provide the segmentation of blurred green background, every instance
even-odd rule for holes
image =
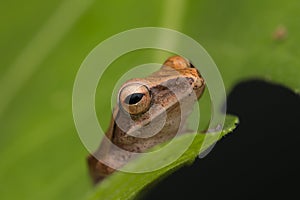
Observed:
[[[298,92],[300,91],[300,56],[299,42],[300,28],[300,0],[288,0],[284,2],[278,0],[248,1],[231,0],[227,1],[209,0],[186,0],[142,1],[132,0],[128,1],[66,0],[40,1],[34,0],[22,1],[18,0],[2,1],[0,9],[1,22],[0,41],[0,156],[1,160],[0,169],[0,199],[83,199],[92,188],[88,175],[85,160],[88,153],[80,141],[75,129],[72,116],[72,89],[74,80],[81,63],[88,54],[98,43],[115,34],[133,28],[148,26],[157,26],[175,29],[184,33],[198,41],[210,54],[219,68],[228,92],[240,80],[256,77],[282,84]],[[152,62],[162,63],[169,53],[150,50],[130,53],[114,63],[103,80],[101,80],[96,100],[98,113],[101,124],[107,126],[110,119],[110,94],[116,80],[127,70],[136,65]],[[279,26],[286,28],[285,38],[274,38],[274,33]],[[202,114],[209,115],[209,106],[204,106]],[[205,99],[203,105],[207,105],[209,101]]]

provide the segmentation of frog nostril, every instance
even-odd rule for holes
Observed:
[[[186,78],[190,85],[192,85],[194,83],[194,79],[189,77]]]

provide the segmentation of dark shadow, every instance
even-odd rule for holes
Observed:
[[[201,199],[261,199],[265,198],[270,199],[274,198],[293,199],[294,196],[299,197],[298,189],[300,177],[300,133],[299,129],[300,123],[300,97],[289,90],[282,87],[273,85],[260,81],[252,81],[238,84],[228,97],[228,113],[237,114],[240,119],[240,123],[238,127],[233,133],[222,139],[208,155],[203,159],[197,159],[192,166],[182,168],[160,182],[143,196],[142,199]]]

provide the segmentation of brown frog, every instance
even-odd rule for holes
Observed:
[[[173,56],[166,60],[160,70],[152,74],[145,78],[138,78],[129,80],[122,85],[119,91],[117,104],[114,109],[112,119],[108,130],[106,134],[107,139],[102,141],[100,147],[94,154],[88,157],[89,171],[94,183],[96,183],[123,166],[130,160],[131,152],[144,152],[156,145],[170,140],[177,134],[184,133],[185,123],[186,119],[191,111],[195,102],[200,98],[204,90],[205,86],[204,80],[197,69],[185,58],[178,56]],[[120,152],[119,148],[125,150]]]

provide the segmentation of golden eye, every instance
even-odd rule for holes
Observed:
[[[122,88],[119,94],[119,99],[120,105],[124,110],[130,114],[134,115],[139,114],[145,112],[149,109],[151,101],[151,98],[149,89],[144,85],[137,83],[133,83],[131,84],[126,86]]]

